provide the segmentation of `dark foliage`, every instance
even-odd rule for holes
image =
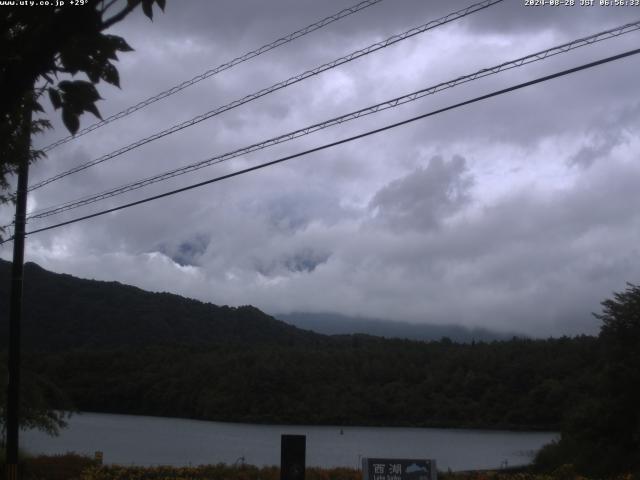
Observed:
[[[50,126],[49,120],[41,118],[31,121],[29,111],[44,113],[39,98],[46,93],[54,109],[59,110],[66,128],[74,135],[79,128],[81,115],[87,111],[100,118],[96,102],[101,98],[95,86],[102,81],[119,87],[119,75],[114,63],[118,53],[132,50],[123,38],[103,32],[123,19],[139,5],[150,19],[153,14],[152,7],[154,3],[164,10],[165,0],[128,0],[124,2],[106,2],[88,0],[86,5],[74,7],[69,5],[52,8],[31,8],[4,6],[0,21],[0,204],[13,198],[6,193],[8,176],[17,172],[17,166],[25,160],[25,153],[29,152],[29,161],[37,160],[43,153],[31,150],[30,135]],[[80,73],[88,80],[73,78]],[[58,83],[58,75],[64,76]]]
[[[49,354],[30,358],[30,366],[50,378],[68,392],[81,410],[118,413],[144,414],[246,422],[333,424],[340,425],[405,425],[506,428],[557,428],[564,412],[576,402],[586,378],[575,373],[592,371],[593,338],[540,341],[518,341],[469,345],[386,340],[353,336],[335,339],[319,348],[307,345],[277,346],[255,345],[184,347],[157,346],[134,350],[75,351]]]
[[[65,454],[49,456],[43,455],[32,457],[27,457],[21,464],[21,477],[25,480],[79,480],[84,477],[83,472],[99,466],[97,461],[89,457],[70,452]]]
[[[58,434],[60,429],[67,425],[66,420],[70,415],[73,405],[67,396],[47,378],[27,368],[22,368],[20,385],[21,423],[22,428],[38,429],[54,436]],[[4,443],[6,413],[5,409],[7,380],[6,357],[5,353],[0,351],[0,445]],[[55,405],[59,408],[55,410],[51,409],[51,405]]]
[[[602,302],[603,312],[594,316],[603,322],[598,340],[597,362],[588,383],[589,393],[566,415],[562,430],[562,437],[560,441],[546,447],[538,457],[538,464],[547,468],[556,467],[563,463],[572,463],[579,471],[599,476],[634,471],[640,473],[640,286],[629,284],[625,292],[614,294],[614,298]]]

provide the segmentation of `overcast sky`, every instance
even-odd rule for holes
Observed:
[[[168,291],[217,304],[254,305],[269,313],[328,312],[414,322],[477,326],[541,336],[598,332],[599,324],[589,313],[600,311],[600,301],[625,288],[625,282],[640,283],[640,162],[640,57],[633,57],[468,106],[282,164],[138,207],[28,237],[26,259],[51,270],[88,278],[118,281],[154,291]],[[639,7],[526,7],[523,0],[509,0],[294,85],[33,192],[28,198],[31,211],[64,202],[250,144],[369,105],[640,18]],[[309,0],[168,0],[165,14],[157,13],[152,23],[139,11],[112,29],[136,48],[119,61],[122,90],[100,84],[100,110],[105,117],[281,36],[356,3],[352,0],[313,1]],[[35,182],[280,81],[472,3],[460,1],[384,0],[379,4],[204,81],[195,86],[56,149],[32,168],[30,182]],[[412,103],[68,213],[29,224],[32,229],[189,184],[359,133],[521,82],[637,47],[640,35],[636,32],[464,85]],[[54,113],[55,130],[34,139],[41,147],[67,134]],[[3,224],[11,220],[11,209],[0,209]],[[12,247],[3,245],[0,256],[9,260]],[[81,126],[95,122],[88,114]]]

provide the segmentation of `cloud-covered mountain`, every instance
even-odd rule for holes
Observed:
[[[336,314],[308,313],[297,312],[288,314],[274,314],[275,318],[300,328],[328,335],[336,335],[365,334],[389,338],[395,338],[426,341],[439,341],[445,337],[455,342],[468,343],[474,341],[483,341],[506,340],[516,336],[523,337],[516,332],[509,334],[481,328],[469,328],[457,325],[436,325],[426,323],[422,324],[356,317],[352,317]]]

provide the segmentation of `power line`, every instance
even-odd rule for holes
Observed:
[[[636,21],[566,43],[491,67],[485,68],[473,73],[398,97],[337,117],[223,154],[214,156],[204,160],[96,194],[64,203],[60,205],[39,210],[31,214],[28,218],[33,219],[43,218],[109,198],[203,168],[229,160],[233,158],[301,137],[323,129],[408,103],[449,88],[481,78],[548,58],[587,45],[635,31],[640,29],[640,20]]]
[[[297,153],[218,177],[136,201],[52,225],[25,233],[29,235],[53,229],[121,210],[197,188],[287,161],[296,158],[366,137],[448,111],[527,87],[591,68],[640,53],[640,49],[635,49],[626,52],[549,75],[525,82],[440,109],[436,110],[360,134]],[[1,244],[10,241],[12,237],[0,243]]]
[[[503,1],[504,0],[485,0],[470,6],[409,30],[403,33],[391,36],[385,40],[356,51],[325,64],[292,77],[225,105],[200,115],[133,143],[112,152],[32,185],[28,191],[35,190],[60,179],[111,159],[151,142],[196,124],[227,111],[264,96],[351,61],[445,24],[454,21]]]
[[[59,146],[99,128],[131,114],[158,101],[181,91],[201,81],[233,67],[308,34],[378,3],[384,0],[366,0],[342,10],[337,13],[258,48],[233,59],[179,84],[159,93],[87,127],[79,131],[75,134],[64,137],[42,149],[45,153]]]

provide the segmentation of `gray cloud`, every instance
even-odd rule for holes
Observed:
[[[607,118],[603,113],[603,118],[600,118],[597,124],[593,125],[589,129],[589,141],[584,145],[574,154],[569,157],[567,161],[568,165],[586,168],[590,167],[595,161],[605,158],[617,147],[623,143],[627,143],[629,134],[632,130],[637,128],[640,121],[640,102],[638,102],[617,112],[611,118]]]
[[[192,237],[177,244],[161,244],[153,251],[158,251],[166,255],[177,264],[181,266],[195,266],[199,265],[199,258],[206,252],[210,239],[208,235],[202,234],[197,234]]]
[[[426,168],[419,167],[411,173],[404,177],[393,181],[377,192],[368,206],[376,211],[376,218],[393,228],[404,230],[426,230],[437,227],[441,220],[457,212],[470,201],[469,189],[473,183],[466,171],[465,158],[456,155],[449,162],[445,162],[440,155],[432,158]]]
[[[446,113],[381,134],[163,200],[29,237],[27,257],[53,270],[174,292],[221,304],[254,304],[270,312],[325,311],[411,321],[466,324],[543,335],[597,331],[597,323],[590,316],[601,300],[640,276],[637,264],[638,200],[638,101],[637,64],[630,59]],[[32,208],[49,206],[187,164],[613,26],[627,20],[631,9],[591,7],[523,7],[522,2],[507,0],[494,7],[293,86],[30,194]],[[103,115],[109,115],[225,61],[356,2],[284,1],[168,2],[167,11],[150,22],[138,13],[115,28],[137,49],[120,61],[123,90],[101,86]],[[34,182],[357,49],[467,5],[464,1],[385,0],[376,6],[244,64],[57,149],[31,169]],[[501,88],[635,47],[637,32],[469,84],[427,98],[101,203],[54,218],[63,220],[189,184],[353,135]],[[57,113],[52,114],[56,130],[36,139],[41,146],[65,134]],[[31,223],[32,228],[51,224],[52,220]],[[11,218],[6,207],[0,218]],[[10,258],[6,245],[0,255]]]

